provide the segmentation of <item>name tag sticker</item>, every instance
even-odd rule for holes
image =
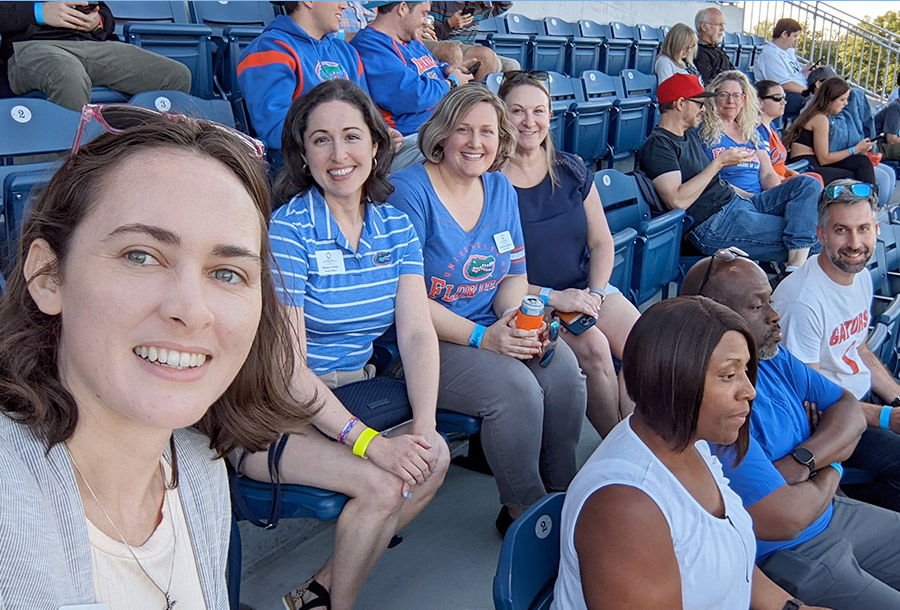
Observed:
[[[509,231],[505,231],[495,234],[493,237],[498,250],[501,254],[511,251],[513,249],[514,245]]]
[[[108,606],[104,603],[93,603],[89,604],[82,604],[68,605],[60,606],[59,610],[108,610]]]
[[[327,275],[340,274],[345,272],[345,268],[342,250],[326,250],[316,252],[318,267],[319,275]]]

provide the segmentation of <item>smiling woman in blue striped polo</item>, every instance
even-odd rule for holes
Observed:
[[[421,246],[407,216],[383,202],[393,189],[386,177],[391,160],[389,131],[368,96],[356,85],[340,79],[323,83],[297,101],[288,112],[283,137],[283,167],[276,182],[276,199],[287,202],[273,214],[269,236],[280,276],[276,280],[298,336],[297,353],[309,363],[294,372],[294,390],[305,396],[315,387],[326,405],[313,419],[314,428],[290,435],[279,463],[281,482],[310,485],[341,492],[351,497],[336,524],[334,554],[307,584],[284,596],[288,610],[304,608],[352,608],[368,574],[394,534],[424,508],[442,482],[449,462],[449,448],[435,429],[438,365],[437,337],[430,320],[424,284]],[[322,384],[331,388],[371,377],[368,365],[373,343],[396,319],[398,345],[408,372],[407,388],[414,418],[404,434],[384,437],[353,417]],[[269,481],[266,452],[249,455],[241,467],[251,477]]]

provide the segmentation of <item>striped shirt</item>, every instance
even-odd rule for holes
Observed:
[[[276,284],[286,305],[303,308],[306,327],[308,365],[318,375],[337,370],[355,370],[363,368],[372,354],[372,343],[394,323],[395,302],[400,274],[423,275],[422,255],[419,240],[407,216],[388,204],[366,204],[366,213],[358,248],[354,249],[343,235],[320,192],[314,188],[304,195],[297,196],[274,213],[270,226],[270,239],[276,266]]]

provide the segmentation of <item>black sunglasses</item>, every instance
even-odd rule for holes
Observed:
[[[509,82],[524,81],[531,79],[542,81],[549,81],[549,74],[547,71],[539,70],[530,70],[526,71],[520,70],[511,70],[503,73],[504,78],[504,82],[509,81]]]
[[[748,254],[739,248],[732,246],[717,251],[711,256],[702,281],[698,289],[697,294],[702,295],[702,292],[710,277],[713,265],[715,259],[719,259],[726,263],[732,262],[738,258],[750,258]]]
[[[785,94],[774,94],[772,95],[761,96],[760,99],[770,99],[774,101],[779,102],[783,101],[787,98]]]

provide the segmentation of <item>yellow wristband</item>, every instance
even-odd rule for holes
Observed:
[[[356,440],[353,446],[353,454],[358,456],[361,458],[365,458],[366,451],[372,439],[380,433],[372,428],[366,428],[359,436]]]

